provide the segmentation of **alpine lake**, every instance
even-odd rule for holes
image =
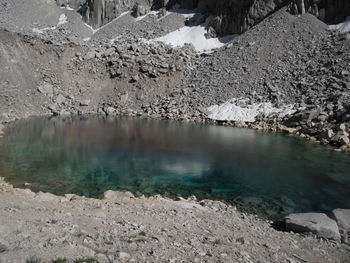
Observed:
[[[334,151],[326,147],[298,138],[281,134],[267,133],[247,129],[210,125],[122,117],[110,119],[105,117],[91,116],[70,116],[68,117],[35,117],[14,122],[5,129],[5,134],[0,140],[0,176],[16,187],[24,187],[25,183],[34,191],[50,192],[59,195],[72,193],[88,197],[101,198],[106,190],[131,191],[137,196],[160,194],[171,198],[195,196],[200,200],[205,199],[221,200],[235,205],[240,209],[256,213],[269,218],[280,218],[284,215],[295,212],[328,212],[336,208],[350,208],[350,155]]]

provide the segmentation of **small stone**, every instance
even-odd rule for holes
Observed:
[[[126,104],[128,100],[128,96],[129,97],[127,93],[121,96],[121,102],[122,104]]]
[[[85,55],[84,60],[91,60],[89,59],[95,58],[96,54],[94,51],[90,51]]]
[[[80,106],[89,106],[90,102],[90,99],[84,99],[86,100],[82,100],[80,103]]]
[[[339,125],[339,129],[343,131],[347,130],[346,129],[346,127],[344,123],[343,123]]]
[[[6,247],[4,244],[0,243],[0,253],[2,253],[8,251],[7,245]]]
[[[117,111],[115,108],[111,107],[108,107],[104,110],[107,116],[111,116],[116,115]]]
[[[120,259],[129,259],[131,257],[129,253],[123,252],[119,252],[118,255]]]
[[[138,75],[134,75],[134,77],[133,75],[130,81],[130,82],[135,83],[133,82],[138,82],[140,78],[139,77]]]
[[[53,97],[53,86],[51,84],[47,83],[44,84],[38,87],[38,91],[46,96],[51,97]]]
[[[55,100],[57,104],[61,104],[67,99],[61,94],[59,94],[56,98],[56,100]]]
[[[345,70],[344,69],[341,73],[341,75],[346,76],[350,75],[349,74],[349,71]]]

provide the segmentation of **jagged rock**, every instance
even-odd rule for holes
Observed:
[[[340,236],[339,229],[335,221],[327,216],[326,214],[320,213],[301,213],[299,214],[291,214],[285,217],[286,227],[287,231],[302,232],[311,232],[317,235],[317,236],[338,241],[340,241]]]
[[[136,18],[140,16],[146,15],[149,10],[150,9],[145,6],[138,3],[136,3],[132,9],[131,15]]]
[[[344,230],[346,231],[350,231],[350,209],[336,209],[332,211],[331,215],[336,221],[339,228]]]

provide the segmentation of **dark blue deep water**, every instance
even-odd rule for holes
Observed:
[[[350,208],[350,155],[333,151],[324,146],[316,145],[300,139],[279,134],[268,134],[246,129],[208,125],[188,124],[166,121],[155,121],[129,118],[107,119],[100,117],[40,117],[16,122],[7,129],[5,135],[0,141],[0,175],[16,186],[23,186],[24,181],[30,183],[33,191],[45,191],[57,194],[74,193],[91,197],[100,197],[107,189],[130,191],[139,194],[151,195],[160,193],[170,196],[186,196],[194,195],[201,199],[206,198],[223,200],[236,204],[243,209],[255,210],[271,217],[292,212],[321,211],[329,211],[335,208]]]

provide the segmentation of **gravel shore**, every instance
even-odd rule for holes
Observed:
[[[349,262],[350,254],[349,248],[327,240],[319,239],[312,235],[303,235],[278,231],[271,227],[271,221],[261,219],[256,216],[238,212],[235,207],[216,201],[205,200],[199,201],[192,198],[175,201],[158,196],[148,198],[142,197],[136,198],[130,193],[107,191],[102,200],[86,198],[74,195],[58,196],[47,193],[34,193],[27,189],[17,189],[1,180],[0,187],[0,262],[28,262],[35,259],[45,262],[66,258],[70,262],[79,258],[95,259],[99,262],[333,262]]]

